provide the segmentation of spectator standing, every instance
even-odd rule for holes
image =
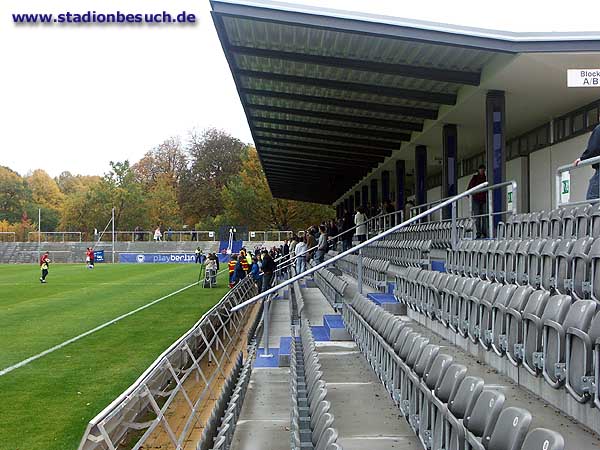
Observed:
[[[359,242],[363,242],[366,240],[367,228],[366,222],[367,220],[366,215],[362,206],[359,206],[354,217],[354,225],[357,227],[355,233]]]
[[[232,288],[235,284],[235,270],[237,263],[237,255],[233,254],[228,264],[229,282],[229,287]]]
[[[262,260],[262,270],[263,274],[262,287],[261,292],[264,292],[270,288],[273,278],[276,265],[271,255],[265,250],[262,255],[263,255]]]
[[[201,256],[202,252],[199,246],[198,246],[195,251],[195,263],[201,263]]]
[[[168,241],[172,241],[172,239],[173,231],[171,227],[169,227],[167,233],[167,237]]]
[[[260,291],[260,270],[258,262],[258,260],[256,257],[252,257],[252,262],[250,270],[250,275],[252,279]]]
[[[577,166],[581,161],[599,156],[600,156],[600,124],[598,124],[593,131],[588,141],[587,147],[580,158],[576,159],[573,164]],[[596,199],[600,197],[600,164],[593,164],[594,173],[590,179],[586,196],[586,200]]]
[[[304,272],[306,270],[307,250],[308,249],[306,236],[301,238],[295,248],[296,262],[295,260],[297,274]]]
[[[343,218],[343,226],[341,231],[344,233],[341,237],[342,241],[342,247],[343,251],[348,250],[352,245],[352,241],[353,233],[350,231],[354,226],[351,214],[349,210],[345,210]]]
[[[316,257],[318,263],[324,262],[324,257],[328,249],[328,239],[327,232],[325,226],[321,225],[319,228],[320,233],[319,237],[317,250]]]
[[[487,212],[486,203],[486,192],[479,192],[472,195],[472,215],[476,217],[476,238],[487,237],[487,222],[484,216]],[[468,190],[486,181],[486,169],[483,164],[478,167],[478,171],[474,174],[469,183]]]
[[[157,227],[154,232],[154,238],[155,242],[160,242],[162,238],[162,233],[160,227],[161,226],[157,226]]]
[[[317,246],[317,241],[314,235],[311,227],[305,234],[307,247],[308,249],[312,249]],[[307,254],[306,259],[307,257],[307,262],[311,260],[314,253],[314,250],[310,250]]]

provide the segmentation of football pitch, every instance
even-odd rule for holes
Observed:
[[[0,450],[63,450],[76,449],[88,422],[121,393],[172,343],[186,331],[227,292],[227,273],[219,277],[218,287],[211,289],[194,286],[11,371],[0,377]],[[91,271],[83,265],[51,265],[47,284],[41,284],[39,267],[32,265],[0,265],[0,372],[7,368],[197,281],[199,265],[188,264],[142,265],[98,265]]]

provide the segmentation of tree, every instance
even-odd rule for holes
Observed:
[[[245,225],[252,229],[300,230],[334,216],[334,209],[328,206],[273,198],[259,160],[256,149],[250,148],[243,162],[239,175],[231,180],[222,190],[221,194],[227,217],[232,224]]]
[[[55,180],[50,177],[43,169],[35,169],[26,179],[28,186],[32,194],[32,199],[35,204],[50,209],[59,210],[64,202],[64,195],[60,190]]]
[[[78,192],[80,192],[90,188],[101,180],[100,176],[73,175],[68,171],[64,171],[54,180],[63,194],[68,195]]]
[[[158,225],[165,227],[171,227],[176,229],[181,226],[181,212],[177,200],[177,192],[172,183],[171,175],[165,173],[157,177],[153,186],[148,194],[147,205],[149,219],[153,226]]]
[[[12,223],[19,222],[27,205],[31,200],[31,194],[23,178],[16,172],[4,166],[0,166],[0,220],[6,220]]]
[[[192,134],[188,149],[190,165],[183,173],[180,185],[179,196],[179,202],[187,222],[192,225],[208,217],[214,217],[223,213],[223,207],[221,203],[221,189],[240,171],[242,159],[246,151],[247,146],[237,139],[223,131],[212,128],[206,130],[200,135]]]
[[[136,175],[137,180],[147,187],[153,186],[156,182],[158,177],[167,176],[173,187],[177,188],[179,182],[187,167],[187,157],[185,152],[181,145],[179,138],[171,138],[166,140],[158,146],[145,154],[143,158],[132,167]]]

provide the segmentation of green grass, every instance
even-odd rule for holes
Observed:
[[[205,289],[195,286],[18,369],[0,377],[0,450],[61,450],[76,449],[87,423],[135,380],[161,352],[193,325],[227,291],[226,274],[222,274],[217,289]],[[47,285],[39,283],[39,268],[31,265],[0,265],[0,370],[185,286],[197,280],[198,266],[192,265],[97,265],[93,271],[81,265],[51,265]]]

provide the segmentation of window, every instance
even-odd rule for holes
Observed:
[[[585,127],[584,119],[585,117],[583,112],[573,116],[572,121],[572,132],[575,133],[582,131]]]
[[[595,107],[587,111],[587,122],[586,126],[589,127],[593,127],[599,123],[599,107]]]

